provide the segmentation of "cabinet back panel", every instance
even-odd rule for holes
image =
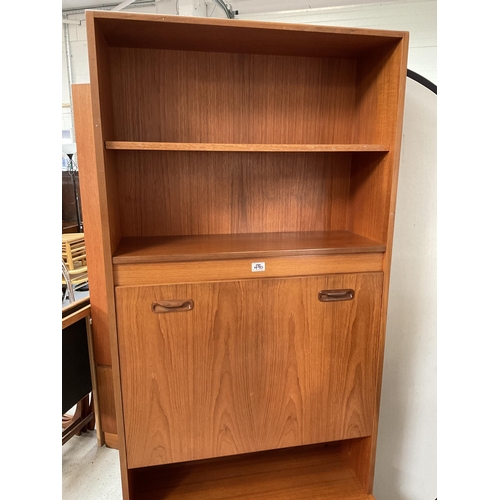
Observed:
[[[142,287],[117,287],[116,292],[117,314],[128,466],[132,468],[360,437],[372,433],[378,346],[378,321],[380,317],[382,273],[368,273],[314,277]],[[193,299],[194,307],[191,311],[157,314],[151,311],[152,301]],[[340,302],[320,302],[317,295],[321,289],[354,289],[354,299]]]
[[[120,204],[122,236],[154,236],[310,231],[346,229],[349,192],[351,154],[271,153],[139,152],[115,151]]]
[[[110,48],[110,69],[114,112],[115,140],[144,141],[231,143],[309,143],[313,144],[352,143],[356,134],[354,128],[356,60],[348,59],[260,55],[121,48]]]

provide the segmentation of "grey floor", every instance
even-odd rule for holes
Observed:
[[[62,446],[62,500],[121,500],[121,483],[118,451],[104,446],[99,448],[95,431],[88,431],[79,436],[75,436]]]
[[[80,300],[89,296],[89,292],[87,291],[81,291],[77,290],[73,293],[75,293],[75,301],[76,301]],[[62,301],[62,309],[71,303],[67,295],[67,293],[65,297]]]

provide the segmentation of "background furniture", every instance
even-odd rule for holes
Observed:
[[[79,192],[80,190],[78,169],[72,152],[63,156],[63,166],[66,159],[66,170],[62,170],[62,233],[66,233],[83,232],[83,227],[81,216],[81,202]]]
[[[90,309],[90,300],[86,298],[73,303],[62,309],[62,425],[62,441],[63,445],[75,435],[97,428],[97,437],[100,445],[102,439],[99,422],[94,411],[98,405],[97,393],[94,382],[95,374],[91,336]],[[74,413],[67,413],[75,407]]]
[[[95,162],[86,174],[96,193],[87,192],[99,205],[95,234],[104,278],[102,295],[109,334],[124,498],[171,499],[189,495],[202,498],[332,498],[356,500],[373,498],[372,489],[405,83],[408,33],[117,13],[87,12]],[[84,170],[80,163],[85,218]]]
[[[84,233],[62,233],[62,272],[63,302],[67,293],[71,293],[78,289],[82,290],[87,286],[88,280],[85,240]]]

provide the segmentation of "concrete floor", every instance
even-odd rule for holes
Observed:
[[[74,292],[75,294],[75,301],[76,301],[80,300],[89,296],[89,292],[87,291],[80,291],[78,290]],[[62,300],[62,308],[66,307],[67,306],[71,303],[68,297],[66,296],[64,300]]]
[[[88,431],[72,438],[62,446],[62,500],[122,500],[119,460],[118,451],[105,446],[98,447],[95,431]]]

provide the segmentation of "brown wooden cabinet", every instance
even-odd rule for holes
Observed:
[[[90,197],[84,183],[91,178],[98,215],[91,223],[90,234],[99,234],[99,260],[104,279],[94,307],[108,323],[124,499],[174,499],[370,499],[372,490],[397,179],[400,148],[408,40],[408,33],[285,24],[89,11],[87,17],[95,162],[90,176],[82,172],[83,213]]]

